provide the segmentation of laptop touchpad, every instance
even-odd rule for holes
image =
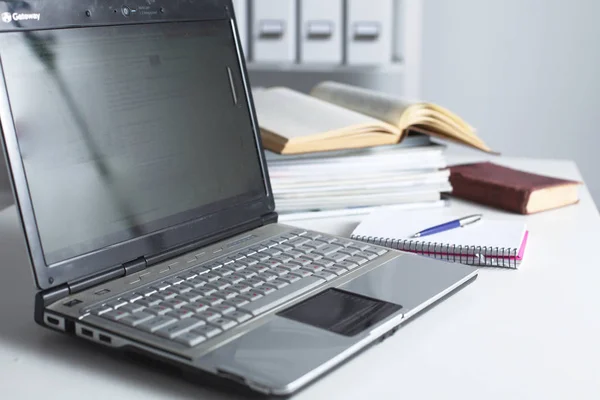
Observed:
[[[353,336],[373,326],[401,309],[401,306],[336,289],[329,289],[298,304],[280,313],[280,316],[346,336]]]

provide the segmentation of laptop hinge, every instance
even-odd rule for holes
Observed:
[[[147,267],[147,263],[145,257],[140,257],[136,259],[123,264],[124,271],[126,276],[136,272],[138,272],[146,268]]]
[[[266,225],[273,223],[277,223],[278,219],[278,215],[276,212],[272,212],[263,216],[262,217],[262,222],[263,226]]]

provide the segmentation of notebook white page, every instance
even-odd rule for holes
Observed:
[[[484,216],[481,221],[474,224],[415,239],[409,239],[413,234],[431,227],[466,216],[449,214],[447,210],[420,210],[406,211],[379,209],[365,218],[353,233],[353,237],[370,237],[383,239],[412,240],[417,243],[437,243],[445,245],[453,245],[467,247],[495,247],[519,250],[526,231],[526,224],[520,221],[498,220],[489,219]]]

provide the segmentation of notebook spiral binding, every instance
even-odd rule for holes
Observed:
[[[483,266],[509,268],[518,268],[517,254],[518,250],[513,248],[495,247],[475,246],[450,245],[434,242],[423,243],[410,239],[401,240],[368,236],[352,235],[352,239],[372,244],[431,257],[437,259],[453,262],[457,262],[475,266]]]

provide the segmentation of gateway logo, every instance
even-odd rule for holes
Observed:
[[[35,20],[38,21],[40,20],[41,14],[37,13],[23,14],[19,13],[15,13],[11,14],[7,12],[0,14],[0,19],[5,23],[9,23],[13,21]]]

